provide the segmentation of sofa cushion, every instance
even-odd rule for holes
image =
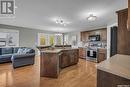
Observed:
[[[0,63],[12,62],[11,61],[12,54],[6,54],[4,55],[0,55]]]
[[[0,59],[5,58],[11,58],[12,56],[12,54],[3,54],[5,55],[0,55]]]
[[[26,47],[14,47],[13,52],[14,53],[18,53],[18,50],[21,48],[22,49]]]
[[[25,58],[26,56],[26,58],[30,57],[34,57],[35,55],[35,53],[30,53],[32,54],[16,54],[12,55],[11,59],[13,62],[14,59]]]
[[[13,52],[13,48],[11,47],[9,48],[1,48],[1,55],[8,54],[12,54]]]

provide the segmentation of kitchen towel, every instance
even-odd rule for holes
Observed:
[[[93,50],[90,50],[90,56],[93,56]]]

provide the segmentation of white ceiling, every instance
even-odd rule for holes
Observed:
[[[15,18],[1,18],[0,20],[0,24],[14,25],[17,26],[27,27],[35,29],[40,29],[57,32],[63,32],[80,31],[85,30],[96,29],[102,27],[106,27],[107,25],[108,24],[116,22],[117,17],[115,11],[126,8],[128,7],[127,2],[129,1],[125,0],[15,0],[16,2],[17,9],[16,10]],[[52,20],[57,17],[60,16],[66,20],[73,23],[71,23],[65,27],[57,24]],[[91,22],[85,19],[89,16],[88,15],[90,12],[97,16],[99,18],[95,21]]]

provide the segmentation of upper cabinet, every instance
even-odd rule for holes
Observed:
[[[107,39],[107,29],[105,28],[101,29],[100,29],[89,31],[85,31],[81,32],[81,41],[89,41],[89,36],[92,35],[100,35],[101,39],[101,41],[106,41]]]
[[[89,32],[81,32],[81,41],[88,41],[89,37],[88,39],[89,35]]]
[[[128,28],[127,26],[129,32],[130,30],[130,0],[128,0]]]
[[[122,9],[124,10],[117,11],[118,17],[118,24],[117,39],[117,53],[119,54],[130,55],[130,38],[129,40],[130,35],[130,31],[128,31],[127,24],[127,22],[130,17],[128,19],[128,9]]]

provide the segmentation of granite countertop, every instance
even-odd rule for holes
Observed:
[[[80,48],[92,48],[103,49],[108,49],[105,47],[77,47]]]
[[[64,50],[74,50],[79,48],[67,48],[65,49],[61,49]]]
[[[40,52],[49,53],[58,53],[62,51],[62,49],[52,49],[50,50],[46,50]]]
[[[77,48],[68,48],[64,49],[48,49],[40,52],[49,53],[58,53],[64,50],[70,50],[79,49]]]
[[[127,79],[130,79],[130,56],[126,55],[122,55],[118,54],[114,56],[109,59],[106,60],[102,62],[97,65],[97,69],[110,73],[117,75],[121,77],[123,77]]]

